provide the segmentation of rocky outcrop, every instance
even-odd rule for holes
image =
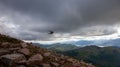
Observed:
[[[61,55],[54,52],[50,51],[46,49],[41,48],[36,46],[34,46],[30,43],[26,43],[20,40],[18,40],[14,38],[12,38],[8,36],[2,35],[0,33],[0,67],[95,67],[91,64],[89,64],[82,61],[79,61],[75,59],[71,58],[67,56]],[[14,39],[12,40],[9,39]]]

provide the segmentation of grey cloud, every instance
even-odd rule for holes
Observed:
[[[93,26],[84,28],[80,30],[79,29],[80,33],[74,34],[76,35],[89,36],[97,36],[110,35],[116,33],[117,33],[116,29],[113,28],[113,26],[108,26],[105,25],[101,26]]]
[[[19,36],[23,39],[37,39],[46,40],[44,39],[49,38],[53,37],[45,33],[49,31],[50,30],[52,30],[56,32],[61,34],[68,33],[74,34],[74,30],[77,33],[82,33],[78,35],[82,35],[84,33],[89,33],[87,32],[89,31],[84,28],[93,26],[100,25],[101,26],[105,24],[107,29],[102,30],[103,34],[100,35],[112,34],[112,33],[116,32],[113,30],[114,31],[110,31],[107,27],[108,26],[113,24],[117,24],[120,22],[118,22],[120,18],[119,11],[120,13],[120,4],[119,6],[120,1],[118,0],[0,0],[0,6],[1,4],[0,13],[2,15],[9,16],[14,22],[12,23],[20,25],[22,31],[21,33],[21,29],[18,34],[22,36]],[[89,30],[90,32],[99,30],[97,29],[90,28],[94,30]],[[81,32],[84,30],[86,30],[85,32]],[[81,31],[76,31],[78,30],[80,30]]]

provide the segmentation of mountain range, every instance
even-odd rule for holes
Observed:
[[[76,49],[78,48],[78,46],[71,44],[65,44],[57,43],[49,45],[44,45],[37,43],[33,43],[34,45],[45,48],[55,51],[66,51]]]
[[[65,44],[55,43],[57,44],[50,45],[46,47],[46,45],[42,45],[42,47],[49,49],[53,51],[56,51],[58,53],[63,54],[67,56],[70,56],[79,60],[82,60],[86,62],[94,64],[96,67],[120,67],[120,63],[119,65],[120,59],[120,47],[114,46],[98,47],[100,46],[92,45],[83,47],[72,45],[74,44]]]
[[[116,38],[118,39],[114,39],[106,40],[107,39],[99,40],[82,40],[70,42],[70,44],[72,44],[83,47],[84,46],[95,45],[103,47],[106,46],[118,46],[119,48],[120,44],[119,46],[120,42],[120,38]]]
[[[111,46],[107,47],[103,47],[93,46],[85,46],[87,47],[83,47],[76,49],[74,49],[69,51],[59,52],[62,54],[73,57],[77,59],[82,60],[84,61],[93,63],[96,67],[120,67],[120,63],[119,65],[120,59],[120,48],[118,47]]]

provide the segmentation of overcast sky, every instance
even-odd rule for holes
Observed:
[[[63,41],[71,40],[90,39],[105,39],[119,38],[120,30],[119,31],[120,27],[120,0],[0,0],[0,32],[18,38],[25,40],[36,40],[44,42],[48,42],[52,41],[56,42]],[[53,31],[56,32],[52,35],[48,34],[49,31]]]

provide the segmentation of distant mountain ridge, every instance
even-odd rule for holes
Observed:
[[[78,46],[80,47],[73,45],[77,48],[74,49],[70,48],[69,47],[74,44],[60,44],[59,42],[57,46],[57,42],[56,44],[50,45],[46,47],[43,47],[48,49],[51,48],[49,49],[65,55],[73,57],[77,59],[85,61],[89,63],[91,63],[91,62],[97,67],[120,67],[120,63],[119,65],[120,59],[120,47],[114,46],[101,47],[94,45],[93,45],[82,47]],[[61,48],[62,49],[57,49],[57,48]],[[66,47],[66,51],[65,49]],[[63,49],[65,50],[62,50]]]
[[[83,47],[76,49],[68,51],[61,52],[61,54],[62,54],[73,57],[77,59],[86,61],[87,62],[92,62],[95,66],[100,67],[120,67],[120,63],[119,65],[120,59],[120,47],[111,46],[107,47],[103,47],[93,46],[85,46],[87,47]]]
[[[92,45],[96,45],[100,47],[113,46],[115,46],[120,47],[119,43],[120,45],[120,38],[116,38],[118,39],[114,39],[104,40],[106,39],[102,40],[83,40],[75,41],[67,42],[59,43],[47,44],[33,43],[34,44],[38,46],[41,45],[39,46],[47,47],[48,45],[48,47],[52,45],[62,44],[60,45],[64,44],[68,45],[66,44],[73,45],[80,47],[88,46]]]
[[[75,49],[79,48],[75,45],[71,44],[65,44],[57,43],[49,45],[44,45],[37,43],[33,43],[34,45],[45,48],[55,51],[67,51]]]
[[[83,46],[95,45],[100,46],[105,46],[103,47],[108,46],[115,46],[120,47],[119,43],[120,45],[120,38],[116,38],[118,39],[113,39],[107,40],[103,39],[105,40],[85,40],[73,41],[73,43],[70,43],[76,45],[84,47]]]

